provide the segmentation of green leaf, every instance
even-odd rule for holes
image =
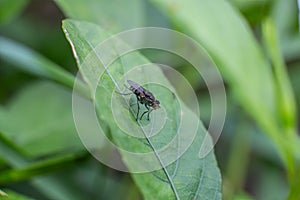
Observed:
[[[82,146],[77,135],[73,121],[71,106],[71,92],[55,84],[48,82],[38,82],[29,86],[28,86],[17,95],[14,98],[4,110],[4,108],[0,110],[0,130],[12,141],[27,155],[32,157],[41,156],[66,150],[82,149]]]
[[[0,56],[3,60],[13,64],[15,66],[29,73],[40,76],[45,77],[58,82],[70,88],[74,88],[73,87],[74,76],[70,73],[59,66],[47,58],[43,56],[31,49],[23,45],[9,39],[0,36]],[[77,88],[79,93],[87,97],[87,89],[82,85]]]
[[[125,30],[131,28],[141,27],[144,23],[144,5],[142,1],[138,0],[125,1],[121,0],[114,0],[110,1],[100,0],[84,0],[86,1],[78,0],[54,0],[57,4],[62,10],[67,17],[75,19],[88,21],[99,24],[111,31],[116,31]]]
[[[10,141],[10,139],[5,136],[1,131],[0,134],[0,153],[0,157],[8,164],[15,167],[20,167],[26,165],[27,162],[25,158],[23,158],[24,156],[19,148],[14,143]],[[0,121],[2,121],[1,116],[0,114]],[[3,112],[0,113],[3,114]]]
[[[297,21],[298,21],[296,16],[298,15],[297,2],[295,1],[291,1],[279,0],[274,2],[273,3],[272,14],[270,17],[275,20],[273,21],[275,22],[277,31],[280,38],[281,42],[285,42],[285,40],[290,40],[292,36],[297,36],[298,31],[299,29]],[[283,17],[282,13],[287,13]]]
[[[267,115],[267,119],[273,119],[274,99],[272,80],[270,73],[270,69],[259,48],[249,28],[241,18],[227,2],[220,0],[214,1],[202,0],[198,1],[194,0],[183,1],[175,0],[152,0],[156,5],[164,11],[168,12],[173,21],[197,39],[206,49],[212,57],[221,71],[223,76],[235,91],[240,101],[244,106],[252,115],[261,119]],[[264,99],[263,103],[260,99]]]
[[[155,95],[162,103],[163,107],[172,119],[167,119],[165,125],[157,135],[149,138],[145,132],[140,132],[146,137],[138,139],[128,135],[115,124],[112,109],[116,111],[120,123],[124,123],[132,133],[137,128],[141,131],[141,123],[137,127],[137,123],[134,119],[135,111],[133,107],[131,115],[127,107],[123,107],[124,98],[120,95],[116,94],[112,96],[117,85],[115,81],[120,79],[124,72],[132,68],[141,64],[150,63],[147,59],[137,52],[129,54],[114,62],[104,73],[101,77],[94,77],[86,67],[83,62],[89,62],[90,60],[93,65],[93,70],[104,70],[102,62],[98,59],[85,60],[90,51],[95,52],[98,44],[107,38],[104,30],[94,24],[73,20],[65,20],[63,23],[63,28],[76,56],[82,74],[85,80],[89,83],[94,78],[100,78],[100,82],[96,90],[95,102],[100,124],[104,124],[109,127],[110,132],[105,134],[120,148],[132,152],[151,152],[156,156],[153,162],[161,164],[159,169],[152,172],[136,174],[131,174],[146,199],[221,199],[221,178],[213,152],[210,152],[205,158],[199,159],[199,149],[203,141],[206,131],[195,115],[179,100],[175,100],[172,94],[163,88],[152,84],[145,85],[145,87],[151,91],[155,91]],[[177,133],[179,124],[176,122],[180,114],[178,107],[179,103],[187,117],[191,122],[195,121],[200,123],[197,132],[196,137],[191,145],[188,149],[178,160],[167,166],[163,165],[160,155],[158,150],[169,142]],[[165,83],[171,88],[170,84],[165,77],[159,67],[155,65],[151,65],[151,71],[154,75],[149,74],[146,69],[136,78],[137,80],[150,79],[154,76]],[[122,149],[121,153],[123,161],[129,169],[133,169],[140,164],[125,153]],[[144,125],[154,123],[156,118],[159,123],[160,119],[161,110],[154,111],[150,123],[145,119],[140,122]],[[185,137],[188,138],[191,131],[188,127],[184,127]],[[115,45],[122,49],[125,44],[121,41]],[[115,54],[114,50],[109,49],[103,53],[111,54]],[[178,145],[174,150],[173,154],[177,155]],[[120,109],[114,109],[118,105]],[[113,104],[111,108],[111,101]]]
[[[11,190],[5,190],[7,194],[6,196],[2,196],[4,197],[0,199],[2,200],[3,198],[3,200],[7,199],[8,200],[32,200],[32,198],[30,198],[15,192]],[[0,196],[1,198],[1,194],[0,192]],[[1,193],[1,189],[0,191]]]
[[[45,176],[34,177],[31,182],[35,188],[51,199],[76,199],[81,194],[76,190],[75,192],[70,186],[63,183],[56,178],[51,176],[47,176],[43,175]],[[27,158],[22,155],[12,142],[1,133],[0,134],[1,138],[0,139],[0,156],[7,164],[13,168],[26,168],[26,166],[30,166],[31,162]],[[0,176],[4,177],[7,175],[1,170]],[[50,160],[50,164],[54,160]],[[49,161],[45,161],[46,163]]]
[[[26,6],[29,1],[27,0],[1,0],[0,3],[0,23],[4,23],[10,20],[21,12],[24,7]]]
[[[204,47],[212,57],[217,64],[224,77],[235,93],[236,97],[244,108],[258,123],[269,137],[275,144],[288,170],[293,172],[293,161],[292,154],[289,142],[282,138],[282,130],[280,126],[281,117],[277,111],[276,104],[275,88],[273,84],[273,79],[270,66],[267,61],[257,43],[250,29],[245,22],[235,10],[228,2],[221,0],[214,1],[204,0],[197,1],[193,0],[182,1],[178,0],[153,0],[154,4],[161,8],[164,12],[168,12],[171,19],[184,30],[196,38]]]
[[[273,1],[269,0],[253,0],[249,1],[239,0],[229,0],[229,2],[239,9],[243,14],[246,18],[248,22],[255,25],[256,24],[260,23],[263,18],[267,16],[270,12],[272,5]]]
[[[9,39],[0,36],[0,57],[4,60],[13,64],[23,70],[33,74],[53,79],[63,83],[68,86],[72,88],[74,76],[57,65],[43,56],[29,48],[23,45]]]
[[[277,31],[281,49],[284,55],[285,60],[288,61],[298,60],[299,58],[300,45],[299,28],[299,17],[297,20],[297,15],[299,16],[299,1],[298,2],[298,6],[296,1],[289,1],[279,0],[274,2],[272,19],[275,21],[275,27]],[[287,13],[283,16],[282,13]]]
[[[278,50],[271,51],[271,55],[278,66],[274,69],[278,71],[273,78],[271,68],[256,41],[249,27],[236,11],[228,2],[221,0],[214,1],[202,0],[199,1],[193,0],[182,1],[178,0],[153,0],[154,3],[165,12],[168,12],[170,17],[174,22],[178,26],[196,38],[204,47],[209,53],[217,64],[224,77],[235,93],[236,97],[244,108],[257,122],[276,146],[279,153],[284,162],[286,168],[290,179],[290,184],[293,185],[293,177],[296,173],[297,164],[295,162],[295,155],[298,139],[295,132],[284,129],[282,125],[289,127],[289,130],[295,130],[294,124],[295,115],[292,97],[289,85],[282,68],[278,63],[282,63],[278,54]],[[277,92],[274,83],[274,78],[280,84],[279,96],[286,92],[285,96],[278,99]],[[277,112],[277,102],[280,102],[282,112]],[[286,138],[287,135],[292,135],[291,139]]]
[[[4,192],[1,190],[0,191],[0,196],[3,197],[8,197],[8,195]]]
[[[60,156],[59,156],[35,163],[20,169],[15,169],[4,171],[0,173],[0,184],[4,184],[25,180],[31,178],[38,175],[49,173],[53,171],[56,171],[61,170],[81,160],[86,153],[79,152],[75,152],[73,153]]]

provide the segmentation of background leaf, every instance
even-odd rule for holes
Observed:
[[[13,182],[20,177],[15,177],[15,171],[17,174],[17,176],[31,176],[42,168],[46,165],[50,166],[54,162],[52,161],[57,161],[57,158],[53,159],[46,160],[38,164],[32,164],[33,162],[23,155],[23,154],[19,148],[15,146],[12,142],[1,133],[0,132],[1,139],[0,137],[1,158],[5,163],[6,167],[10,167],[15,169],[9,171],[1,170],[0,176],[2,177],[4,182]],[[44,175],[42,176],[34,177],[30,182],[25,188],[32,188],[28,191],[24,190],[26,194],[32,192],[36,194],[37,190],[43,194],[40,198],[63,199],[75,199],[81,196],[78,190],[74,190],[71,184],[65,184],[58,178],[62,176]],[[50,168],[46,167],[46,170],[48,173]],[[59,162],[65,162],[64,159]],[[73,155],[75,159],[75,161],[77,157]],[[10,177],[10,173],[14,174]],[[32,187],[28,185],[34,185]],[[29,173],[27,173],[29,168]]]
[[[27,197],[23,195],[17,193],[10,190],[6,190],[7,196],[2,197],[3,199],[16,200],[32,200],[32,198]]]
[[[131,28],[140,27],[144,22],[144,12],[143,14],[144,5],[143,1],[137,0],[126,1],[120,0],[113,0],[109,2],[102,0],[88,0],[84,1],[80,0],[55,0],[56,2],[68,17],[75,19],[83,20],[92,22],[96,23],[109,30],[114,32],[115,31],[126,30]],[[110,15],[113,10],[114,14]]]
[[[0,23],[4,23],[10,20],[21,12],[23,8],[27,5],[28,1],[29,0],[1,0],[0,3]]]
[[[232,8],[229,4],[224,1],[213,2],[204,0],[200,1],[189,0],[184,2],[173,0],[152,0],[160,8],[169,13],[172,20],[180,26],[184,27],[184,29],[198,40],[207,50],[217,64],[227,82],[231,84],[232,88],[244,106],[246,110],[259,119],[263,120],[264,116],[268,115],[266,119],[272,119],[274,107],[272,78],[270,74],[270,69],[249,29],[244,22]],[[247,82],[243,81],[247,76]],[[260,101],[264,98],[264,102]]]
[[[254,38],[249,27],[236,11],[232,8],[228,2],[220,0],[214,2],[205,0],[199,1],[191,0],[187,1],[167,0],[153,0],[154,3],[165,12],[169,13],[170,17],[175,23],[193,36],[200,42],[201,42],[217,64],[225,79],[229,83],[237,98],[243,107],[257,122],[277,147],[279,153],[284,161],[285,165],[290,176],[294,173],[294,150],[290,143],[283,138],[282,133],[288,134],[281,128],[282,116],[277,112],[275,100],[276,102],[274,79],[271,72],[271,68]],[[289,87],[284,89],[288,91]],[[288,113],[292,115],[295,113]]]
[[[25,71],[36,75],[41,76],[52,79],[61,83],[69,87],[73,87],[73,80],[74,78],[72,74],[61,68],[56,64],[38,53],[31,49],[27,47],[4,37],[0,37],[0,57],[4,60],[11,63]]]
[[[47,82],[40,82],[27,87],[10,102],[6,109],[1,109],[0,114],[0,128],[5,135],[15,143],[22,151],[22,152],[31,157],[36,157],[60,152],[66,150],[79,149],[83,148],[79,139],[76,133],[75,127],[73,123],[71,107],[71,93],[60,86]]]

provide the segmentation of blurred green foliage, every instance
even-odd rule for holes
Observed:
[[[221,170],[223,186],[223,199],[296,199],[300,199],[299,135],[298,131],[299,123],[298,119],[300,96],[300,44],[297,0],[254,0],[250,1],[236,0],[223,1],[195,0],[182,1],[176,0],[140,0],[129,1],[115,0],[111,1],[97,0],[58,0],[52,1],[0,0],[0,183],[0,188],[13,199],[140,199],[147,198],[141,195],[141,185],[128,174],[117,172],[97,162],[88,154],[79,140],[72,120],[71,101],[71,93],[74,76],[77,70],[76,63],[61,27],[63,18],[71,18],[96,23],[108,32],[114,33],[131,28],[147,26],[157,26],[175,29],[190,35],[204,46],[219,68],[224,77],[227,88],[228,107],[226,123],[221,137],[216,146],[216,159]],[[201,120],[208,126],[211,111],[209,94],[201,77],[195,76],[193,69],[188,63],[169,54],[145,50],[141,52],[152,61],[160,61],[173,66],[189,80],[198,95],[201,112]]]

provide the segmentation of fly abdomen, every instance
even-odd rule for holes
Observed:
[[[155,99],[154,95],[152,93],[145,89],[141,86],[133,81],[129,80],[127,80],[127,82],[129,85],[130,86],[129,89],[136,95],[138,108],[136,119],[136,121],[138,120],[139,112],[140,109],[139,104],[144,104],[147,109],[141,116],[140,119],[147,113],[147,118],[149,121],[149,115],[152,110],[155,109],[159,108],[160,103],[159,101]]]

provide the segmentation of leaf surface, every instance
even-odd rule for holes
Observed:
[[[127,102],[133,101],[134,97],[126,97],[114,93],[115,89],[123,85],[122,77],[124,73],[136,66],[143,64],[150,64],[147,59],[137,52],[133,52],[127,55],[121,57],[112,64],[106,71],[99,57],[89,57],[91,60],[85,60],[91,51],[98,53],[97,45],[102,41],[106,39],[108,34],[100,27],[90,23],[73,20],[65,20],[63,24],[63,28],[72,47],[80,69],[84,79],[88,82],[94,79],[93,74],[88,72],[95,70],[103,71],[96,89],[95,101],[99,122],[108,126],[110,131],[106,134],[121,150],[122,159],[129,170],[136,169],[136,165],[143,165],[130,157],[125,151],[146,153],[151,152],[156,159],[150,160],[161,165],[159,169],[151,172],[138,174],[132,173],[134,179],[146,199],[221,199],[221,177],[213,152],[211,152],[204,158],[200,159],[198,156],[202,141],[206,133],[205,129],[197,117],[182,103],[180,99],[174,99],[171,92],[158,85],[152,84],[143,85],[144,87],[153,92],[160,101],[168,116],[164,125],[158,134],[149,138],[148,135],[152,131],[151,127],[155,129],[161,119],[162,109],[153,111],[150,122],[144,119],[139,124],[134,120],[136,108],[129,108]],[[168,165],[164,165],[164,158],[161,157],[160,149],[165,146],[176,137],[179,126],[178,120],[180,116],[180,106],[190,121],[197,121],[199,125],[193,142],[180,158]],[[172,87],[158,66],[151,64],[151,74],[145,67],[137,78],[133,80],[140,83],[144,80],[151,80],[153,73],[156,79],[163,80],[168,87]],[[183,132],[187,135],[178,136],[174,148],[173,154],[176,156],[180,147],[180,142],[189,138],[191,130],[187,127],[183,127]],[[135,130],[139,129],[144,138],[137,138],[129,135],[114,121],[119,119],[118,123],[124,122],[129,130]],[[148,122],[150,126],[150,129],[143,129]],[[117,52],[104,51],[108,54],[112,54]],[[146,163],[151,164],[148,160],[140,159]],[[112,114],[117,111],[117,118]],[[127,45],[121,42],[116,45]],[[83,64],[86,62],[94,66]]]

